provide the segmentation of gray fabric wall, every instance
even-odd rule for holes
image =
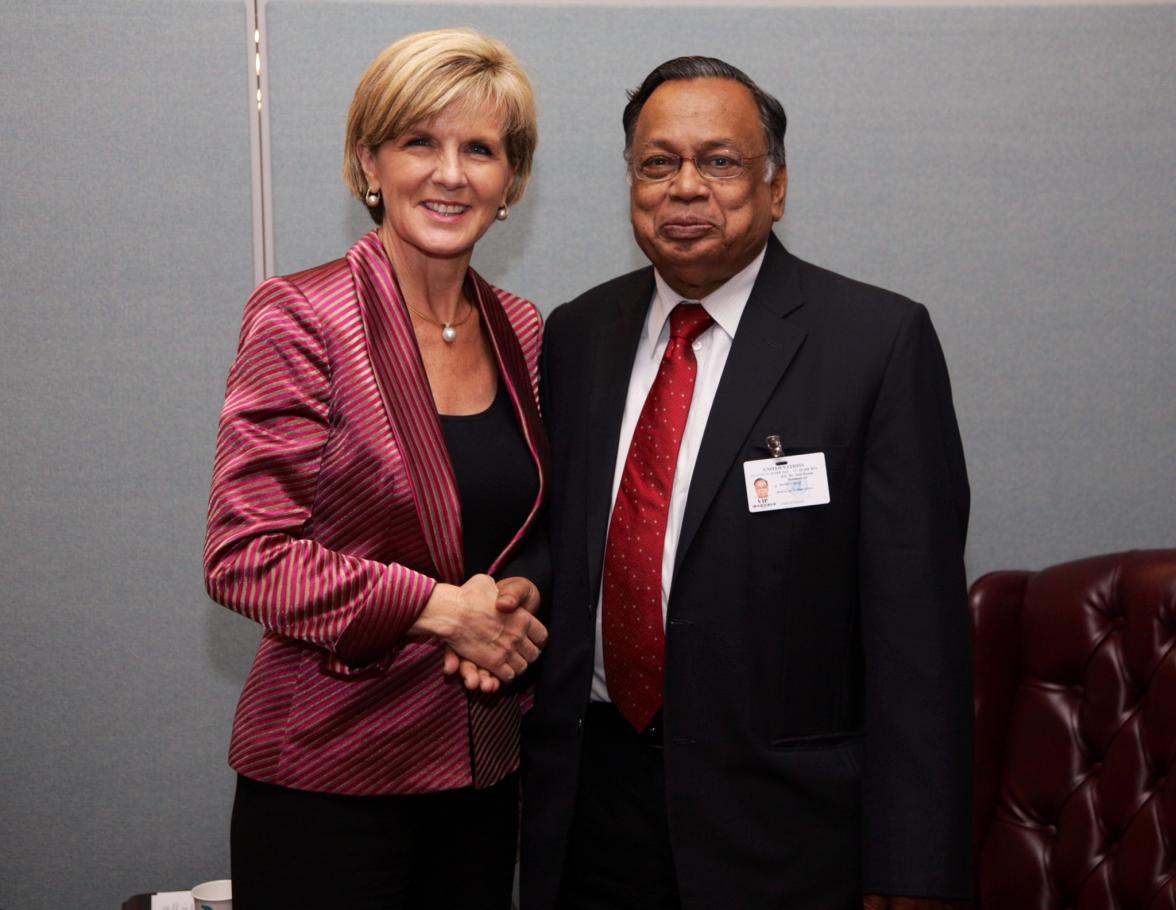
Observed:
[[[345,107],[367,61],[394,37],[423,28],[469,23],[507,40],[529,68],[540,96],[542,140],[531,192],[479,247],[475,262],[489,279],[551,308],[590,285],[642,263],[628,232],[619,117],[625,94],[656,62],[684,52],[726,56],[780,97],[789,113],[790,200],[780,236],[799,256],[927,302],[947,350],[974,488],[969,576],[1003,566],[1039,566],[1100,551],[1172,544],[1176,494],[1172,361],[1176,288],[1176,6],[923,9],[423,5],[272,0],[265,7],[276,269],[289,271],[337,256],[371,223],[337,177]],[[243,302],[253,282],[246,3],[214,0],[75,0],[50,4],[3,0],[0,42],[0,363],[5,389],[0,438],[0,618],[7,633],[0,708],[0,907],[111,906],[134,891],[180,887],[228,873],[227,824],[233,777],[224,764],[231,714],[258,634],[255,627],[206,601],[198,560],[216,420]]]
[[[242,2],[59,1],[3,3],[0,11],[0,373],[4,387],[0,439],[0,780],[0,908],[15,910],[77,906],[112,908],[133,892],[222,877],[228,867],[226,822],[233,778],[225,766],[226,734],[258,633],[248,622],[210,605],[203,593],[200,558],[216,422],[241,312],[252,283],[251,178],[245,56],[246,8]]]

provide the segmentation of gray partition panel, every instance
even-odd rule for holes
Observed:
[[[200,557],[216,421],[245,296],[253,281],[245,4],[238,1],[53,2],[4,2],[0,36],[0,282],[3,431],[0,435],[0,600],[5,646],[0,668],[0,907],[22,910],[79,906],[113,908],[133,892],[180,887],[228,874],[227,818],[234,780],[225,763],[227,728],[257,634],[255,627],[209,604],[201,588]]]
[[[975,490],[969,574],[1006,566],[1036,566],[1110,549],[1171,544],[1176,498],[1171,352],[1176,344],[1176,182],[1172,178],[1176,126],[1176,6],[934,9],[678,8],[462,6],[272,0],[268,5],[276,263],[284,271],[337,256],[370,223],[337,177],[345,112],[357,79],[375,52],[402,34],[435,26],[472,25],[507,40],[533,75],[541,108],[541,140],[532,188],[505,225],[495,225],[476,251],[475,264],[492,280],[536,300],[546,310],[593,284],[643,262],[629,235],[619,124],[625,95],[657,62],[686,52],[721,56],[743,68],[784,102],[789,115],[790,201],[780,233],[795,253],[850,275],[898,290],[929,304],[947,352]]]

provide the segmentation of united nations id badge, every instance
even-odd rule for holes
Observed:
[[[829,504],[830,498],[824,452],[816,452],[749,461],[743,463],[749,512],[757,512]]]

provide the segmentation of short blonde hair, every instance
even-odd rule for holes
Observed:
[[[440,29],[408,35],[389,46],[376,57],[360,80],[349,110],[345,138],[343,179],[353,194],[363,202],[369,186],[356,149],[361,143],[374,151],[385,141],[400,136],[414,124],[437,115],[456,101],[469,110],[489,108],[501,116],[506,154],[514,174],[505,202],[512,204],[521,199],[531,172],[533,156],[538,139],[536,107],[531,83],[513,53],[502,42],[470,29]],[[377,225],[383,221],[383,200],[369,210]]]

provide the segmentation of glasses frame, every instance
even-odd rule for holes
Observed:
[[[634,179],[642,183],[658,183],[670,181],[679,175],[685,162],[689,161],[694,167],[700,178],[709,181],[725,182],[744,176],[748,170],[748,163],[757,159],[769,157],[770,152],[747,156],[740,156],[741,168],[737,173],[725,176],[708,175],[698,163],[699,156],[685,156],[664,152],[656,156],[671,159],[676,159],[678,163],[676,168],[669,174],[663,177],[650,177],[642,175],[639,170],[639,164],[633,160],[629,160],[629,170]],[[725,157],[735,157],[729,154]]]

